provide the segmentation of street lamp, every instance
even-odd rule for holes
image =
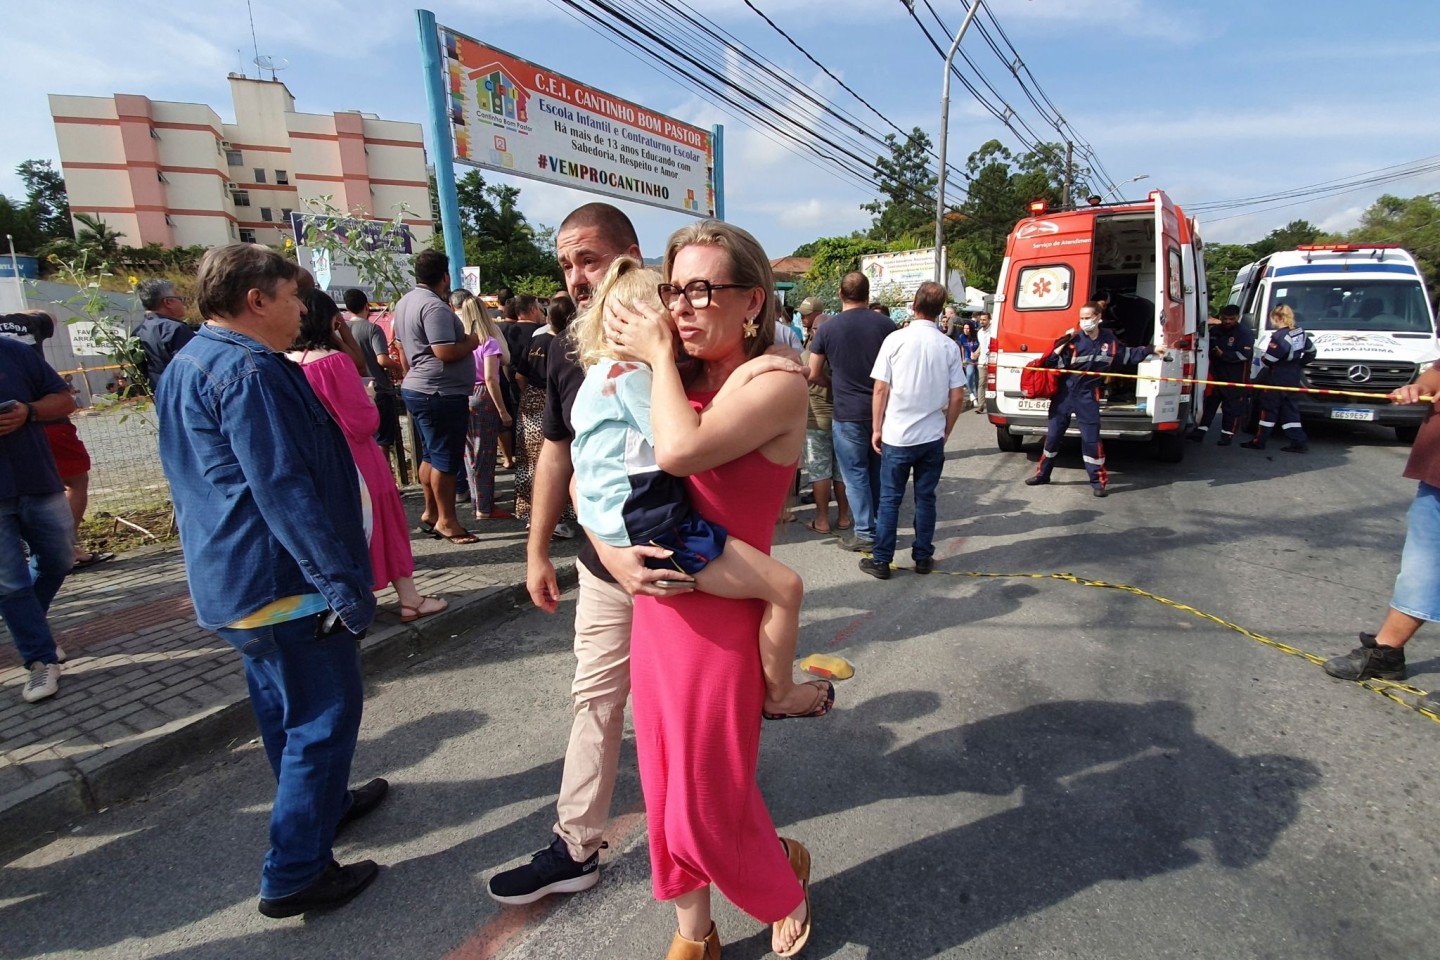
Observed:
[[[1112,196],[1119,200],[1119,190],[1126,185],[1135,182],[1149,178],[1149,174],[1140,174],[1123,181],[1115,186],[1106,196]]]
[[[981,6],[982,0],[972,0],[966,15],[955,37],[945,61],[944,68],[938,150],[939,167],[938,172],[935,235],[935,281],[944,285],[944,240],[943,231],[945,207],[944,202],[946,178],[946,160],[948,129],[948,113],[953,60],[963,37]],[[913,0],[902,0],[913,13]]]

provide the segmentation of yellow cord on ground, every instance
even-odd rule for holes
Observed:
[[[1116,590],[1152,600],[1168,607],[1188,613],[1237,633],[1288,655],[1300,658],[1315,666],[1325,663],[1325,658],[1258,633],[1220,617],[1134,586],[1084,578],[1070,573],[998,573],[974,571],[936,571],[949,576],[994,579],[1009,579],[1056,580],[1084,586]],[[1370,679],[1357,682],[1363,687],[1436,722],[1440,722],[1440,715],[1399,696],[1405,694],[1418,699],[1427,693],[1409,684],[1377,679]]]

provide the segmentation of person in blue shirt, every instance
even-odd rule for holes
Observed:
[[[1272,310],[1270,317],[1272,332],[1264,353],[1254,361],[1256,372],[1255,382],[1296,388],[1302,384],[1301,369],[1316,353],[1310,337],[1298,325],[1292,308],[1283,304]],[[1281,448],[1283,452],[1308,453],[1308,437],[1303,429],[1294,394],[1287,391],[1260,391],[1261,412],[1258,431],[1251,440],[1241,444],[1243,448],[1264,450],[1268,436],[1278,424],[1290,443]]]
[[[270,819],[270,847],[261,874],[259,912],[269,918],[342,907],[373,882],[379,867],[367,859],[342,867],[331,858],[336,832],[377,807],[389,786],[380,778],[353,792],[347,787],[364,701],[358,643],[374,619],[376,604],[356,467],[345,439],[300,369],[283,354],[295,342],[305,308],[299,290],[300,267],[263,245],[233,244],[209,250],[197,270],[198,306],[210,322],[173,358],[157,387],[161,459],[172,493],[190,591],[199,624],[214,631],[242,654],[251,703],[278,786]]]
[[[1216,412],[1222,412],[1220,446],[1229,446],[1248,413],[1247,392],[1243,385],[1247,379],[1254,349],[1254,334],[1249,328],[1239,323],[1240,307],[1232,304],[1221,309],[1218,325],[1211,330],[1211,362],[1208,379],[1226,381],[1232,385],[1212,386],[1206,394],[1200,419],[1188,439],[1194,442],[1203,442]]]
[[[712,523],[693,509],[681,478],[659,469],[650,421],[652,373],[646,364],[620,357],[604,332],[606,303],[648,302],[656,311],[668,311],[660,296],[662,276],[629,256],[613,261],[588,310],[575,321],[576,352],[587,371],[573,409],[575,436],[571,449],[576,481],[576,508],[580,523],[591,535],[612,546],[654,545],[671,551],[671,557],[645,561],[653,568],[672,568],[694,577],[695,589],[729,599],[761,599],[769,605],[761,621],[760,647],[767,689],[764,713],[767,719],[823,716],[833,705],[834,689],[828,681],[794,684],[793,665],[804,584],[794,571]],[[748,363],[749,371],[729,377],[715,401],[776,365],[762,356]],[[707,303],[718,282],[701,293]]]
[[[1047,436],[1036,473],[1024,482],[1031,486],[1048,484],[1060,443],[1072,418],[1076,419],[1081,438],[1083,460],[1096,497],[1107,497],[1108,474],[1105,468],[1104,450],[1099,438],[1100,425],[1099,400],[1104,377],[1094,375],[1111,371],[1118,367],[1136,364],[1153,355],[1165,356],[1166,350],[1145,345],[1130,347],[1120,344],[1112,332],[1100,328],[1101,306],[1094,301],[1083,304],[1079,313],[1079,331],[1071,331],[1058,340],[1050,356],[1051,365],[1063,371],[1049,407]]]

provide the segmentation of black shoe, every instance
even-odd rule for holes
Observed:
[[[1207,435],[1208,431],[1202,430],[1196,430],[1188,435],[1187,438],[1190,442],[1203,443]]]
[[[1308,445],[1292,443],[1281,448],[1281,452],[1286,452],[1302,454],[1308,453]]]
[[[880,563],[872,558],[866,557],[859,560],[859,568],[864,572],[877,579],[884,580],[890,579],[891,575],[891,571],[889,565]]]
[[[1108,496],[1106,489],[1102,487],[1093,488],[1093,496],[1097,498],[1104,498]]]
[[[838,540],[837,545],[843,550],[850,552],[870,552],[874,547],[873,541],[865,540],[852,536],[841,536]]]
[[[1049,478],[1037,474],[1025,479],[1024,483],[1028,486],[1033,486],[1044,485],[1050,483]]]
[[[1324,671],[1332,677],[1353,681],[1376,679],[1398,681],[1406,678],[1404,649],[1379,646],[1375,644],[1375,636],[1367,633],[1359,633],[1361,645],[1346,655],[1333,658],[1323,664]]]
[[[379,868],[372,860],[364,860],[342,867],[333,860],[319,878],[301,891],[286,897],[273,899],[260,899],[257,910],[268,918],[286,918],[309,912],[332,910],[344,906],[366,889],[378,875]]]
[[[389,782],[382,778],[375,778],[364,786],[350,791],[350,805],[339,820],[336,830],[337,837],[351,824],[367,815],[379,806],[388,794]]]
[[[1262,442],[1252,439],[1252,440],[1239,444],[1242,448],[1254,450],[1264,450],[1266,445]]]
[[[552,893],[572,893],[586,890],[596,885],[600,878],[598,867],[598,851],[582,862],[572,860],[564,840],[557,834],[550,846],[534,854],[530,863],[495,874],[488,883],[489,895],[498,902],[511,905],[522,905],[532,903]]]
[[[1233,435],[1222,435],[1221,439],[1217,442],[1217,446],[1230,446],[1233,442]]]
[[[933,558],[928,557],[914,560],[914,569],[917,574],[930,574],[933,569]]]

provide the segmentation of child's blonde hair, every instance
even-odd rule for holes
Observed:
[[[613,261],[595,292],[589,307],[568,327],[580,362],[587,369],[601,360],[615,358],[615,351],[605,335],[605,306],[613,297],[625,304],[635,301],[646,302],[662,311],[666,310],[659,297],[658,287],[664,278],[656,271],[646,267],[636,258],[621,255]]]

